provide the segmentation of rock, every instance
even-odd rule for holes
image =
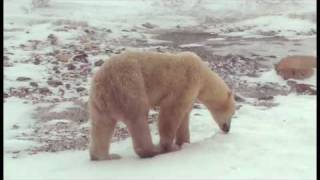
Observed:
[[[38,87],[38,83],[34,82],[30,82],[29,85],[33,87]]]
[[[58,66],[54,66],[53,69],[55,72],[55,73],[59,74],[60,73],[59,68]]]
[[[18,125],[14,124],[12,127],[12,129],[18,129],[20,127]]]
[[[27,77],[19,77],[15,80],[20,81],[28,81],[32,79],[28,77]]]
[[[91,69],[90,64],[82,64],[84,65],[80,65],[80,75],[87,75],[90,71],[91,73]]]
[[[33,62],[33,64],[38,65],[41,63],[40,59],[39,58],[35,58]]]
[[[9,60],[8,56],[5,56],[4,54],[3,59],[4,61],[8,61]]]
[[[198,104],[194,104],[193,107],[195,109],[201,109],[201,106]]]
[[[47,94],[51,94],[52,92],[48,89],[50,88],[44,87],[38,89],[40,94],[46,95]]]
[[[143,26],[143,27],[151,29],[155,28],[156,26],[148,22],[141,25]]]
[[[77,87],[76,90],[77,92],[81,92],[87,90],[83,87]]]
[[[9,96],[9,94],[5,93],[3,93],[3,98],[8,98]]]
[[[65,62],[65,63],[69,61],[71,59],[72,55],[68,53],[57,53],[59,54],[55,54],[57,55],[55,56],[57,60],[61,62]]]
[[[48,85],[55,87],[57,87],[61,85],[63,85],[63,83],[61,81],[57,80],[49,80],[47,81]]]
[[[317,93],[316,89],[314,89],[313,90],[312,85],[304,84],[295,84],[293,87],[294,90],[299,94],[303,94],[316,95]]]
[[[245,102],[245,99],[238,95],[235,95],[234,97],[236,102]]]
[[[111,49],[105,49],[105,51],[104,49],[105,53],[113,53],[113,50]]]
[[[94,65],[96,66],[100,66],[105,62],[103,60],[99,60],[95,62]]]
[[[112,33],[112,31],[113,30],[109,29],[104,30],[109,33]]]
[[[83,31],[88,34],[95,34],[95,31],[94,30],[86,29]]]
[[[257,98],[259,99],[257,100],[272,100],[275,98],[272,96],[262,96]]]
[[[288,79],[300,79],[300,80],[308,78],[312,76],[314,72],[313,68],[316,68],[316,58],[312,56],[289,56],[287,57],[282,59],[279,63],[275,65],[275,69],[278,75],[280,75],[283,79],[287,80]]]
[[[47,38],[51,45],[57,45],[58,44],[58,40],[57,36],[53,35],[55,34],[50,34]]]
[[[77,67],[76,66],[70,63],[71,64],[67,64],[67,69],[69,70],[73,70]]]
[[[276,58],[276,56],[272,55],[267,56],[265,57],[272,58]]]
[[[69,84],[65,84],[65,87],[68,89],[70,89],[71,85]]]
[[[87,56],[88,58],[88,55],[84,53],[80,53],[82,54],[75,55],[72,59],[75,61],[81,62],[88,63]]]

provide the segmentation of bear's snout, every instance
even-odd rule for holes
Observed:
[[[230,129],[230,124],[224,123],[222,126],[222,131],[225,131],[223,132],[228,133]]]

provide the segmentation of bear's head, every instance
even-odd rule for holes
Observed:
[[[212,108],[209,109],[214,119],[217,123],[220,128],[223,132],[228,133],[230,129],[231,125],[232,116],[234,115],[236,107],[235,104],[234,95],[232,92],[228,92],[226,100],[224,101],[222,105]]]

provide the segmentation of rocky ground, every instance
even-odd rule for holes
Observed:
[[[27,76],[20,76],[7,81],[17,81],[18,85],[5,87],[3,96],[5,101],[10,97],[20,98],[38,107],[34,113],[34,117],[37,121],[31,132],[21,133],[16,139],[29,140],[38,142],[42,145],[24,150],[31,155],[42,151],[53,152],[71,149],[86,149],[88,145],[88,120],[87,103],[88,89],[92,75],[103,63],[109,56],[120,53],[128,48],[136,48],[161,52],[168,52],[191,51],[197,53],[202,59],[208,63],[212,70],[216,71],[236,93],[236,100],[240,109],[243,103],[270,108],[278,105],[272,101],[274,96],[292,93],[316,95],[316,86],[291,80],[282,85],[276,82],[260,82],[247,80],[250,78],[259,78],[262,74],[273,70],[273,65],[281,59],[286,53],[304,53],[309,46],[315,42],[315,38],[291,40],[274,31],[261,31],[260,34],[263,38],[224,35],[230,33],[247,31],[255,27],[248,26],[230,27],[226,26],[215,32],[210,32],[201,23],[197,26],[178,26],[170,29],[160,28],[156,25],[148,22],[121,31],[127,34],[116,38],[109,37],[115,32],[107,28],[91,26],[82,21],[60,20],[53,23],[53,33],[47,34],[47,39],[37,40],[30,39],[16,46],[4,45],[4,67],[15,67],[16,63],[27,64],[44,67],[47,74],[43,80],[39,81]],[[125,127],[118,126],[113,140],[118,141],[128,137],[128,133]],[[10,34],[17,32],[27,34],[31,32],[22,28],[5,28],[4,32],[9,35],[5,36],[5,40],[10,39]],[[16,58],[18,52],[27,52],[26,56],[18,62]],[[58,36],[61,32],[74,35],[66,42],[63,36]],[[272,46],[276,48],[280,47],[285,49],[284,54],[270,50]],[[155,122],[158,113],[154,113],[149,116],[150,123]],[[13,157],[18,157],[21,151],[12,151]],[[317,31],[313,30],[302,35],[314,35]],[[215,22],[208,20],[206,26],[213,26]],[[57,107],[68,103],[69,106],[58,110]],[[11,129],[19,129],[19,125],[13,125]],[[196,103],[195,108],[204,108]],[[137,37],[131,34],[141,34]],[[296,35],[301,35],[299,31]],[[39,24],[44,22],[35,22]]]

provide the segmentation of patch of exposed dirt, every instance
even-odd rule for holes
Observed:
[[[168,31],[166,32],[165,32],[155,36],[155,39],[166,40],[164,41],[169,41],[173,42],[173,44],[177,46],[178,45],[185,44],[202,42],[210,38],[216,37],[218,35],[214,34],[205,32],[185,31]]]

